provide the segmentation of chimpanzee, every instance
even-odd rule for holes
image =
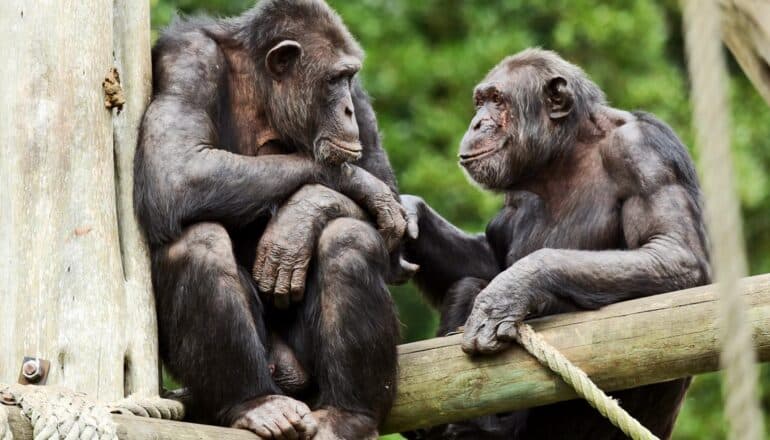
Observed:
[[[501,61],[474,90],[476,111],[459,149],[460,163],[471,179],[483,187],[506,195],[504,206],[482,235],[468,235],[451,225],[417,197],[402,196],[403,203],[419,225],[419,239],[406,241],[406,259],[421,266],[415,281],[441,311],[440,336],[464,326],[463,350],[473,356],[500,352],[515,338],[515,323],[530,317],[595,308],[625,300],[709,283],[710,273],[698,180],[686,148],[667,125],[648,113],[623,111],[607,106],[603,92],[578,68],[551,51],[529,49]],[[583,401],[576,400],[434,428],[416,435],[420,438],[481,439],[600,439],[625,438],[623,434]],[[632,415],[662,439],[669,436],[690,379],[684,379],[612,393]]]
[[[399,326],[394,305],[384,282],[411,267],[399,259],[397,249],[407,224],[387,157],[381,147],[375,117],[367,97],[355,75],[361,66],[363,53],[338,16],[321,0],[264,0],[244,15],[228,19],[199,18],[178,20],[163,33],[154,49],[154,94],[143,120],[135,162],[134,208],[150,244],[153,284],[156,296],[161,356],[167,368],[192,392],[192,419],[250,429],[263,438],[376,439],[377,426],[390,408],[395,393]],[[272,377],[273,368],[290,378],[289,382]],[[352,206],[349,210],[339,209],[340,200]]]

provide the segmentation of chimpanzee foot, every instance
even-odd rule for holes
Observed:
[[[231,427],[250,430],[263,440],[308,440],[314,437],[318,429],[318,424],[315,417],[304,403],[286,396],[276,395],[268,395],[253,400],[243,405],[243,409]]]
[[[377,424],[375,420],[367,416],[361,414],[348,412],[334,408],[325,408],[313,411],[313,414],[318,421],[318,430],[316,435],[312,440],[377,440],[379,436],[377,429]]]

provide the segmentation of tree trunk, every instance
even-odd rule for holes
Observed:
[[[0,382],[16,382],[24,355],[40,357],[52,361],[47,383],[63,385],[109,401],[137,391],[155,393],[159,390],[155,313],[149,278],[147,251],[133,215],[132,198],[132,166],[138,122],[150,96],[149,8],[148,1],[54,0],[2,0],[0,8],[0,249]],[[121,111],[106,109],[102,82],[113,66],[119,70],[127,102]]]

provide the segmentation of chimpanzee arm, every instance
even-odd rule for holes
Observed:
[[[235,223],[247,223],[281,199],[287,197],[304,183],[311,181],[318,168],[311,160],[297,156],[272,156],[252,157],[234,154],[219,148],[213,114],[217,112],[222,80],[227,65],[223,54],[215,42],[201,33],[189,33],[160,43],[154,53],[155,96],[144,115],[135,162],[135,204],[140,219],[152,243],[166,242],[179,234],[183,225],[196,220],[226,220]]]
[[[624,300],[691,287],[707,283],[710,275],[698,203],[686,188],[677,184],[669,184],[660,187],[651,194],[630,197],[622,205],[623,230],[630,250],[604,251],[592,251],[557,249],[541,249],[520,260],[495,278],[478,296],[466,325],[463,349],[468,352],[495,352],[516,335],[515,323],[522,321],[529,314],[541,314],[563,301],[569,302],[580,308],[592,309]]]
[[[298,302],[303,298],[307,271],[322,230],[331,220],[342,217],[349,217],[367,221],[368,216],[358,205],[349,198],[335,191],[320,185],[305,185],[288,199],[271,219],[259,241],[253,271],[253,275],[262,293],[271,296],[277,307],[284,308],[291,302]]]
[[[440,304],[449,287],[462,278],[471,277],[490,280],[498,274],[501,269],[484,234],[466,234],[443,218],[420,198],[412,195],[403,195],[401,199],[411,219],[416,219],[419,233],[416,240],[405,239],[405,259],[420,266],[414,278],[421,290],[436,304]]]
[[[307,183],[322,183],[349,195],[373,214],[379,227],[389,238],[389,245],[399,239],[406,223],[398,217],[403,214],[388,185],[357,166],[340,167],[326,167],[309,158],[296,155],[270,155],[253,157],[234,154],[219,148],[214,115],[218,110],[226,60],[217,43],[201,33],[189,33],[170,41],[163,41],[155,50],[155,96],[144,116],[135,162],[135,208],[152,245],[167,242],[180,234],[183,225],[202,220],[214,220],[229,224],[246,224],[272,208]]]

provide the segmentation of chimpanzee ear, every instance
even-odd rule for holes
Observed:
[[[574,105],[574,97],[572,89],[565,78],[558,76],[549,80],[544,89],[547,107],[550,119],[560,119],[566,117],[571,111]]]
[[[276,80],[280,80],[290,73],[302,55],[302,46],[297,42],[293,40],[283,40],[270,49],[265,59],[266,67],[270,75]]]

